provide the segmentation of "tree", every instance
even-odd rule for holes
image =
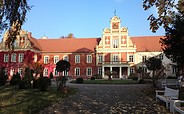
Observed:
[[[74,38],[74,34],[73,33],[69,33],[71,34],[68,34],[67,38]]]
[[[184,15],[176,15],[176,17],[173,21],[173,25],[172,23],[171,26],[166,29],[166,38],[161,38],[160,42],[162,43],[162,48],[166,56],[172,60],[174,61],[172,62],[176,62],[178,67],[180,68],[184,68],[184,52],[180,50],[183,49],[184,49]]]
[[[66,79],[67,81],[65,74],[67,72],[70,70],[70,63],[68,61],[64,60],[61,60],[57,62],[56,65],[56,70],[59,72],[64,72],[64,76],[62,76],[60,83],[58,87],[58,90],[60,90],[64,87],[66,87]]]
[[[151,14],[148,18],[148,19],[150,22],[150,30],[152,30],[152,32],[156,32],[157,29],[161,26],[163,26],[165,28],[169,27],[171,23],[172,23],[176,13],[181,13],[179,14],[184,15],[184,1],[182,0],[178,0],[177,4],[176,1],[177,0],[144,0],[143,2],[143,6],[144,10],[150,10],[148,9],[153,8],[155,7],[158,11],[158,16],[156,16],[153,14]]]
[[[43,72],[44,68],[43,64],[39,62],[34,62],[32,65],[33,71],[34,69],[35,77],[36,79],[39,73],[40,74]]]
[[[155,74],[156,72],[157,71],[161,69],[162,67],[162,62],[159,58],[153,57],[149,58],[146,62],[146,65],[149,71],[150,70],[153,72],[152,77],[153,82],[153,86],[156,87],[156,80],[158,79]]]
[[[28,0],[0,0],[0,32],[1,32],[6,29],[8,29],[8,38],[6,42],[7,47],[11,49],[15,48],[14,47],[14,45],[13,45],[16,39],[16,37],[19,33],[19,32],[21,29],[21,27],[25,21],[27,12],[28,11],[31,9],[31,6],[28,6],[27,1]]]

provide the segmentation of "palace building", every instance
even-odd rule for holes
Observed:
[[[131,73],[135,73],[137,68],[142,67],[144,70],[144,72],[149,72],[146,67],[145,62],[147,58],[155,56],[160,57],[163,61],[164,66],[166,67],[165,71],[166,75],[173,76],[175,75],[175,68],[171,65],[171,61],[164,56],[161,49],[161,45],[159,41],[162,36],[147,36],[133,37],[129,36],[128,29],[125,27],[121,27],[121,21],[119,17],[115,16],[110,19],[110,27],[104,29],[101,38],[64,38],[50,39],[46,37],[39,39],[34,38],[31,33],[23,30],[21,31],[14,44],[15,47],[13,52],[8,51],[5,47],[5,40],[6,42],[8,31],[4,35],[2,41],[0,45],[0,67],[5,67],[8,74],[11,76],[18,71],[22,76],[25,67],[30,67],[34,62],[38,62],[42,63],[44,67],[43,74],[45,76],[49,76],[51,71],[56,78],[60,74],[55,70],[56,64],[59,60],[66,60],[70,62],[71,66],[70,71],[64,74],[73,77],[71,78],[83,77],[87,78],[97,74],[101,74],[104,79],[106,77],[104,72],[108,70],[114,72],[113,78],[127,78]]]

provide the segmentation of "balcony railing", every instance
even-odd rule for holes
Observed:
[[[129,64],[129,61],[104,61],[101,63],[105,65],[112,64],[116,64],[121,65],[122,64],[126,65]]]

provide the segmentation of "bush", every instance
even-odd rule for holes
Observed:
[[[38,82],[39,82],[39,88],[41,91],[45,91],[48,90],[49,86],[50,88],[51,83],[51,79],[47,77],[41,77]]]
[[[83,83],[83,81],[84,81],[82,77],[76,79],[76,83]]]
[[[20,81],[19,85],[19,89],[27,89],[31,87],[31,82],[30,82],[27,80],[24,79]]]
[[[144,79],[140,79],[138,83],[141,84],[145,84],[146,83]]]
[[[91,80],[95,80],[95,77],[91,77]]]
[[[165,79],[177,79],[177,77],[169,76]]]
[[[18,73],[14,74],[10,81],[10,85],[19,85],[19,84],[21,80],[20,74],[17,72]]]
[[[96,74],[92,76],[96,79],[102,79],[102,75],[98,74]]]
[[[8,77],[5,72],[5,67],[2,67],[0,70],[0,86],[3,85],[5,85],[7,81]]]
[[[132,77],[132,81],[133,80],[137,81],[138,79],[138,77]]]

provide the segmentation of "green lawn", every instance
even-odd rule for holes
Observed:
[[[0,89],[0,114],[26,114],[28,113],[33,114],[57,102],[62,100],[72,94],[76,93],[77,90],[72,88],[69,89],[69,93],[65,94],[64,95],[61,91],[57,91],[56,88],[52,88],[48,91],[43,92],[35,89],[19,89],[15,86],[1,86]]]
[[[109,80],[111,81],[107,80],[84,80],[84,84],[137,84],[138,82],[139,81],[129,80]]]

